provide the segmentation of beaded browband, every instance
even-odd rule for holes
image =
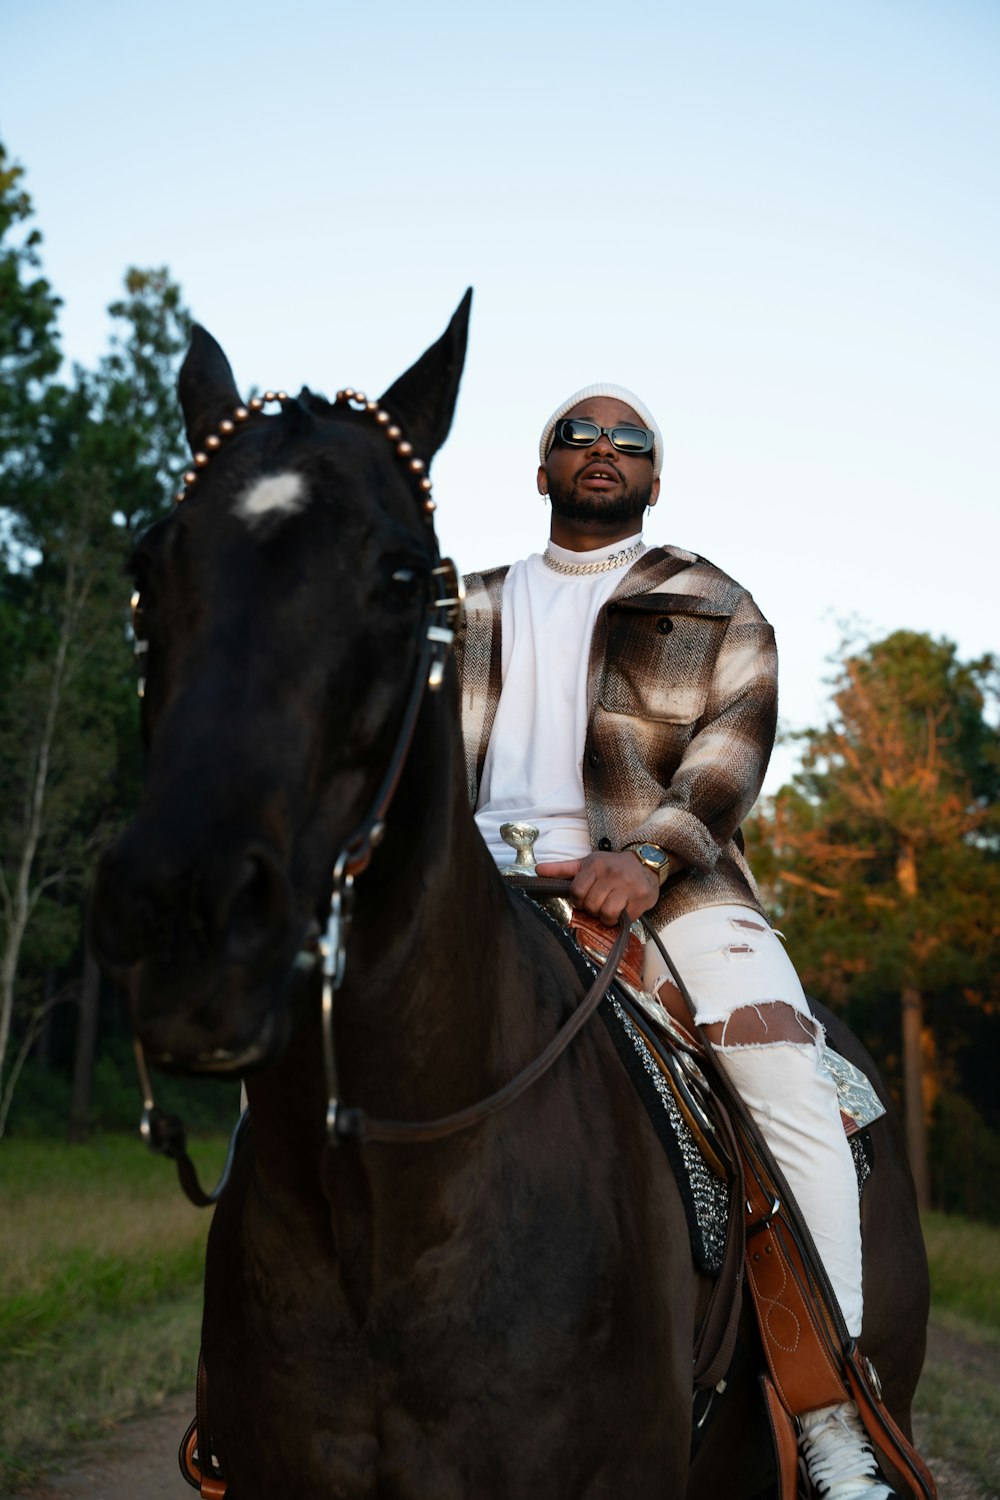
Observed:
[[[372,415],[377,425],[394,447],[398,457],[404,460],[409,474],[415,481],[421,498],[423,514],[429,519],[437,507],[431,496],[432,482],[428,475],[426,462],[415,454],[413,446],[404,436],[401,428],[377,401],[368,400],[364,393],[348,387],[336,392],[336,404],[345,405],[351,410]],[[193,468],[184,472],[182,487],[175,493],[175,503],[181,503],[224,441],[252,416],[263,412],[267,405],[275,403],[282,404],[290,399],[285,391],[266,391],[262,397],[255,397],[235,408],[231,417],[223,418],[216,431],[205,439],[204,450],[193,453]]]

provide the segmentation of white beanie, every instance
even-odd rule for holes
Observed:
[[[557,407],[548,420],[542,432],[539,447],[540,462],[544,466],[553,442],[555,426],[559,420],[584,400],[595,397],[609,397],[628,405],[653,433],[652,467],[654,478],[660,475],[663,459],[663,445],[660,430],[646,405],[630,390],[622,386],[609,383],[597,383],[578,390]]]

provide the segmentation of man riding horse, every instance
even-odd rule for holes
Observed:
[[[461,616],[455,568],[439,555],[427,469],[448,434],[462,370],[469,314],[467,294],[442,337],[375,401],[346,386],[334,402],[271,391],[244,404],[221,346],[196,329],[179,387],[193,458],[174,511],[139,541],[131,564],[148,776],[140,810],[99,863],[91,911],[91,942],[107,968],[125,981],[138,1056],[175,1071],[246,1077],[251,1115],[209,1230],[196,1446],[202,1492],[265,1500],[290,1490],[305,1497],[520,1500],[751,1499],[778,1473],[784,1497],[795,1493],[796,1440],[789,1416],[855,1395],[876,1450],[900,1492],[934,1500],[930,1476],[899,1479],[888,1423],[907,1429],[927,1323],[926,1263],[899,1123],[890,1109],[866,1131],[880,1192],[864,1192],[865,1345],[885,1384],[870,1400],[838,1310],[826,1400],[802,1399],[800,1344],[790,1374],[761,1331],[782,1414],[763,1385],[778,1460],[766,1452],[755,1360],[731,1357],[745,1224],[747,1281],[811,1238],[798,1215],[794,1244],[781,1238],[790,1202],[738,1097],[714,1121],[737,1120],[710,1184],[730,1180],[731,1260],[698,1265],[684,1181],[662,1168],[666,1126],[650,1114],[640,1086],[654,1064],[613,1023],[600,978],[586,988],[586,958],[496,871],[496,818],[532,817],[549,867],[571,861],[579,901],[607,919],[646,910],[666,936],[727,1069],[781,1074],[764,1126],[805,1205],[854,1330],[861,1322],[859,1269],[838,1270],[834,1251],[856,1233],[856,1204],[830,1213],[832,1166],[795,1168],[841,1147],[815,1072],[816,1030],[764,919],[735,837],[759,787],[774,726],[774,666],[771,633],[744,591],[692,553],[640,546],[641,507],[656,498],[662,445],[640,402],[607,387],[565,404],[545,430],[541,479],[555,501],[551,556],[473,580],[463,659],[464,730],[485,843],[469,805],[457,676],[449,652]],[[808,1447],[820,1489],[838,1468],[839,1417],[821,1417]],[[176,1123],[156,1111],[145,1083],[150,1140],[176,1156]],[[873,1065],[836,1017],[825,1016],[833,1042],[855,1069]],[[773,1297],[770,1311],[810,1337],[809,1308]],[[845,1465],[874,1480],[856,1436]],[[776,1138],[793,1128],[811,1142],[792,1152]],[[802,1095],[789,1126],[782,1112],[795,1079]],[[810,1200],[802,1178],[823,1173],[824,1196]],[[644,983],[667,994],[654,960]],[[702,1079],[688,1041],[686,1076]],[[708,1400],[714,1440],[701,1443]]]
[[[695,1015],[730,1082],[748,1106],[793,1191],[822,1260],[852,1338],[862,1326],[862,1261],[856,1172],[833,1081],[819,1065],[824,1038],[786,951],[768,923],[745,854],[739,825],[758,797],[773,744],[778,704],[774,633],[747,591],[706,559],[676,546],[647,546],[642,537],[643,512],[660,498],[662,433],[643,401],[621,386],[599,383],[576,392],[557,407],[541,431],[537,486],[551,504],[550,540],[544,552],[467,580],[467,625],[463,654],[463,726],[476,821],[498,866],[511,864],[515,851],[501,836],[501,826],[517,821],[537,826],[538,875],[570,878],[574,903],[605,924],[648,916],[687,984]],[[832,1500],[883,1500],[893,1494],[880,1475],[853,1402],[801,1413],[799,1443],[816,1491]],[[656,947],[647,944],[643,985],[653,994],[680,1000]]]

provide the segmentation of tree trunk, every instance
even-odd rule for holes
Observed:
[[[39,1070],[47,1073],[51,1070],[52,1054],[53,1011],[55,1003],[56,973],[50,965],[45,971],[43,998],[43,1013],[32,1050],[32,1057]]]
[[[924,1079],[923,1023],[922,994],[909,973],[904,978],[901,989],[901,1004],[905,1130],[908,1155],[920,1210],[925,1212],[930,1206]],[[899,890],[908,903],[914,902],[918,893],[918,873],[915,847],[909,840],[903,840],[898,847],[896,873]]]
[[[904,1095],[904,1119],[907,1150],[915,1185],[918,1205],[922,1212],[930,1208],[930,1194],[923,1081],[923,1022],[922,995],[916,985],[904,981],[901,992]]]
[[[83,1143],[89,1136],[93,1077],[99,1014],[100,980],[98,965],[88,949],[85,953],[83,981],[80,994],[78,1023],[76,1035],[69,1131],[70,1142]]]

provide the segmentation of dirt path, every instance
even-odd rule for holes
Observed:
[[[46,1475],[45,1482],[19,1492],[12,1500],[192,1500],[197,1493],[182,1480],[176,1459],[180,1439],[194,1411],[190,1397],[173,1397],[163,1403],[155,1412],[125,1421],[111,1433],[81,1445],[80,1452],[71,1458],[62,1473]]]
[[[929,1329],[925,1376],[936,1372],[960,1372],[963,1380],[977,1379],[989,1384],[995,1389],[1000,1388],[1000,1344],[973,1342],[959,1334],[932,1324]],[[915,1436],[919,1450],[930,1466],[937,1484],[940,1500],[1000,1500],[1000,1487],[984,1487],[952,1461],[943,1458],[937,1453],[927,1435],[927,1423],[921,1416],[919,1388],[914,1416]],[[1000,1432],[995,1432],[990,1446],[994,1459],[1000,1448]]]
[[[190,1397],[172,1398],[154,1413],[122,1423],[115,1431],[84,1446],[61,1473],[47,1476],[44,1482],[19,1492],[12,1500],[192,1500],[195,1492],[182,1481],[177,1466],[177,1449],[182,1433],[193,1412]],[[974,1343],[946,1330],[932,1327],[929,1337],[927,1369],[976,1369],[1000,1386],[1000,1346]],[[918,1401],[917,1439],[935,1474],[940,1500],[1000,1500],[996,1491],[983,1488],[956,1465],[945,1461],[927,1449],[921,1430]]]

